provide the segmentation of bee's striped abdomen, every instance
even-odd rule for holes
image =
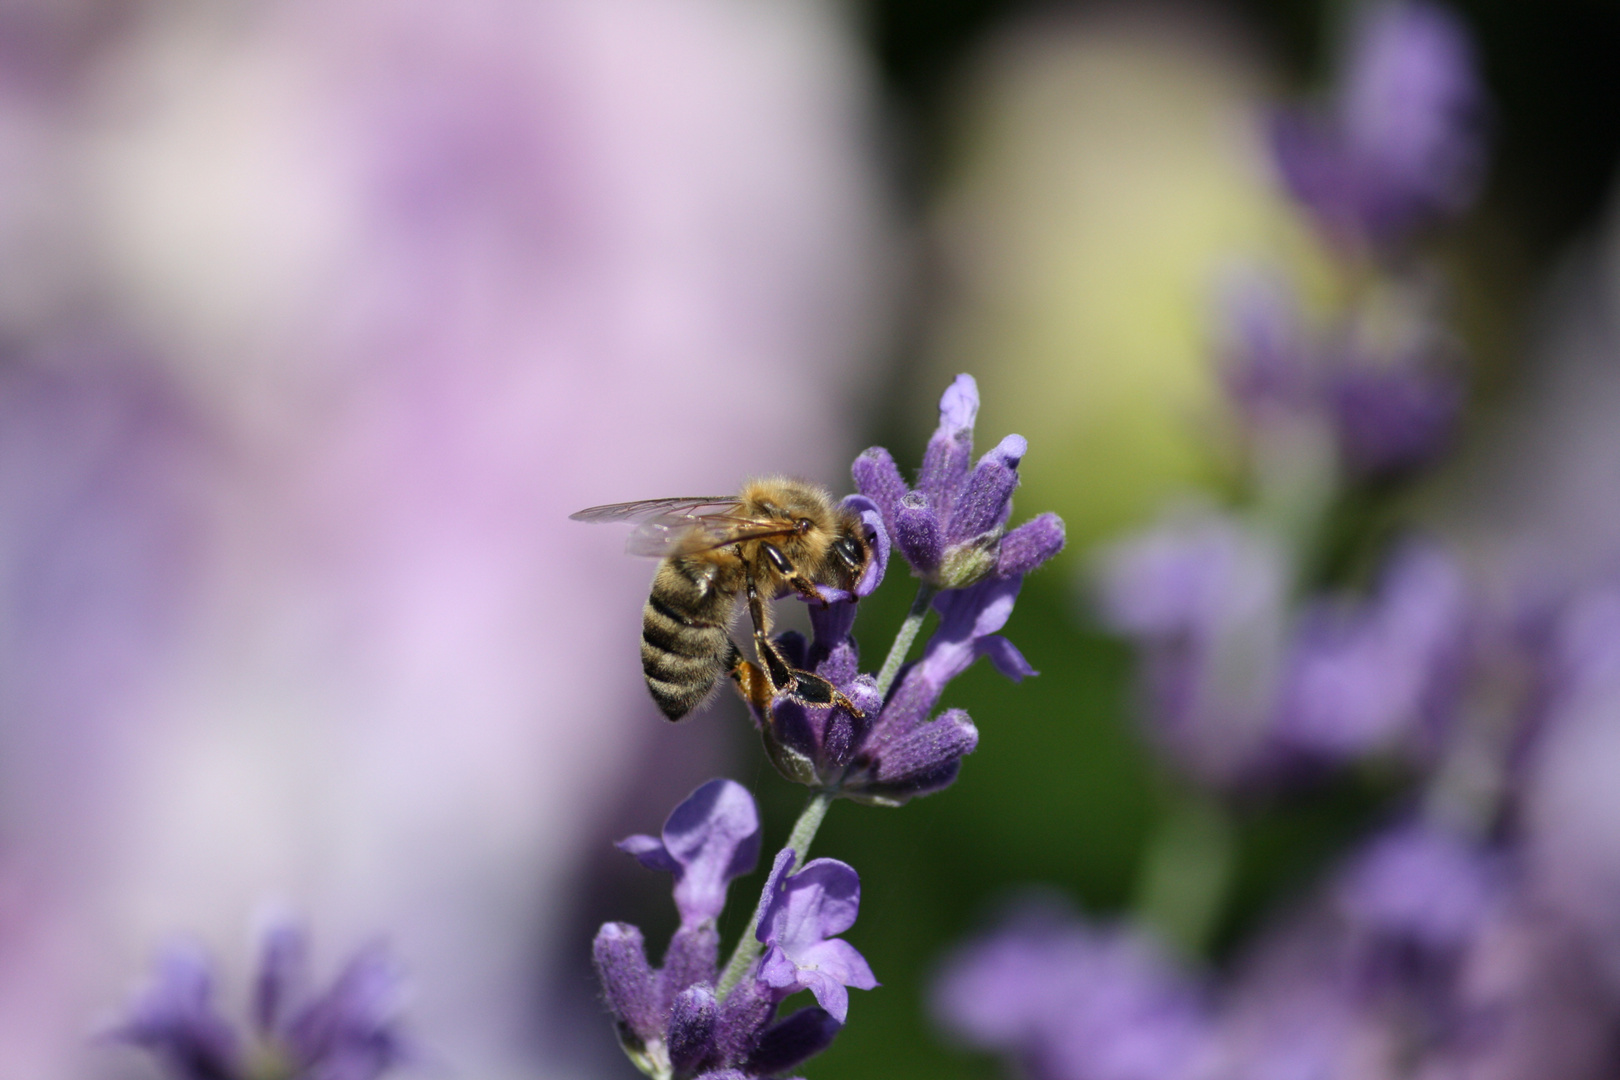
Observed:
[[[709,694],[719,677],[725,673],[736,649],[726,631],[736,598],[712,589],[706,568],[671,559],[660,567],[644,610],[641,650],[643,668],[649,691],[666,717],[676,721],[697,707]]]

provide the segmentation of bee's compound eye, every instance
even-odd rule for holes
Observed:
[[[803,533],[809,532],[814,527],[814,523],[811,519],[805,518],[798,518],[795,523],[798,532]]]
[[[835,554],[852,570],[858,568],[861,561],[862,551],[860,545],[853,537],[845,536],[835,541],[832,547]]]

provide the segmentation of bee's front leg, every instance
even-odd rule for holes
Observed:
[[[820,603],[825,608],[829,602],[816,583],[802,574],[798,570],[780,549],[769,543],[763,543],[760,548],[789,587],[803,599]]]
[[[757,666],[738,657],[730,673],[745,699],[763,715],[768,715],[769,701],[778,693],[786,694],[791,699],[810,708],[843,708],[859,719],[866,715],[824,677],[791,667],[777,647],[769,640],[767,616],[751,572],[745,572],[747,598],[754,629],[753,639],[759,662]]]

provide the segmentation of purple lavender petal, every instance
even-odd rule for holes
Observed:
[[[983,456],[968,479],[961,497],[952,510],[947,532],[947,543],[958,544],[1005,525],[1011,513],[1011,496],[1019,481],[1017,469],[1028,448],[1027,440],[1017,435],[1008,435],[993,449]]]
[[[980,655],[988,657],[999,672],[1014,682],[1021,682],[1023,678],[1035,676],[1039,674],[1029,663],[1011,641],[1000,635],[991,635],[976,642],[976,649]]]
[[[1059,553],[1065,545],[1065,527],[1061,519],[1055,513],[1044,513],[1008,532],[1001,541],[995,575],[1002,577],[1022,577]]]
[[[940,689],[968,668],[980,656],[979,641],[1003,628],[1012,611],[1021,585],[1021,578],[989,578],[965,589],[945,591],[935,598],[934,606],[941,616],[940,623],[917,664],[916,677]]]
[[[867,528],[867,538],[871,554],[870,562],[860,581],[855,586],[853,594],[857,597],[869,596],[882,582],[891,551],[891,541],[882,511],[874,500],[862,495],[851,495],[844,498],[841,503],[842,508],[856,511]]]
[[[1417,0],[1393,0],[1366,7],[1352,34],[1334,112],[1328,117],[1283,113],[1273,119],[1270,132],[1273,156],[1285,185],[1331,237],[1343,241],[1391,248],[1430,222],[1464,211],[1476,194],[1484,160],[1483,133],[1484,96],[1477,77],[1472,46],[1465,27],[1444,8]]]
[[[1319,607],[1306,613],[1291,649],[1278,722],[1280,735],[1296,748],[1331,759],[1341,759],[1404,740],[1411,745],[1430,734],[1424,726],[1443,720],[1466,630],[1467,590],[1459,568],[1441,550],[1412,544],[1393,557],[1376,596],[1353,610]]]
[[[1012,1053],[1036,1077],[1060,1080],[1161,1080],[1192,1075],[1210,1040],[1210,1020],[1197,988],[1146,940],[1124,929],[1094,928],[1075,918],[1045,909],[1024,913],[952,958],[935,990],[935,1011],[944,1027],[979,1047]]]
[[[954,506],[967,479],[972,453],[973,427],[979,404],[976,382],[970,375],[962,374],[957,377],[941,397],[939,426],[929,440],[916,488],[926,496],[930,507],[944,509]]]
[[[307,940],[302,928],[294,925],[279,925],[269,930],[264,937],[258,971],[255,981],[250,1015],[260,1036],[269,1036],[279,1031],[287,1019],[289,1004],[304,990],[307,958]]]
[[[757,935],[762,942],[779,944],[793,953],[853,927],[859,907],[859,877],[852,867],[838,860],[826,858],[812,860],[796,873],[786,876],[783,869],[791,865],[792,849],[784,849],[773,866],[770,884],[775,886],[769,904],[763,913]]]
[[[988,937],[962,950],[948,964],[936,990],[935,1010],[942,1024],[976,1046],[1008,1052],[1025,1064],[1033,1076],[1090,1080],[1156,1080],[1187,1076],[1209,1040],[1209,1018],[1197,989],[1146,941],[1132,933],[1116,929],[1096,929],[1068,915],[1042,910],[1025,913]]]
[[[852,475],[858,491],[877,507],[885,524],[892,528],[901,500],[910,491],[890,453],[884,447],[871,447],[858,456],[852,466]]]
[[[667,1045],[670,1063],[678,1073],[688,1073],[696,1069],[713,1050],[713,1039],[718,1020],[719,1006],[713,990],[709,986],[700,985],[687,988],[675,998],[672,1004],[668,1028]]]
[[[593,959],[607,1005],[621,1024],[644,1042],[662,1037],[664,1024],[658,983],[646,956],[643,937],[639,929],[627,923],[607,923],[602,926],[593,942]]]
[[[661,842],[645,836],[633,836],[617,845],[651,868],[672,870],[676,878],[674,896],[684,926],[717,917],[724,906],[727,884],[732,878],[751,871],[757,861],[760,842],[760,826],[753,798],[744,787],[730,780],[714,779],[699,787],[671,813],[664,826]]]
[[[816,1055],[828,1047],[843,1026],[822,1008],[812,1007],[797,1011],[766,1030],[745,1064],[750,1073],[761,1075],[776,1075]]]
[[[396,1029],[403,987],[397,970],[382,947],[372,946],[361,950],[343,969],[329,991],[305,1006],[286,1026],[283,1038],[294,1060],[305,1070],[304,1074],[337,1080],[372,1080],[408,1056]]]
[[[1339,142],[1320,119],[1294,110],[1277,110],[1268,119],[1267,130],[1272,158],[1284,187],[1295,200],[1315,217],[1319,226],[1331,236],[1348,238],[1356,227],[1353,211],[1355,201],[1353,183]]]
[[[727,881],[754,870],[760,849],[761,829],[754,801],[748,790],[730,779],[716,779],[701,786],[673,811],[663,831],[665,845],[685,870],[675,889],[676,903],[685,918],[716,917],[723,908]]]
[[[820,1006],[841,1025],[848,1017],[848,987],[871,989],[878,985],[863,957],[851,945],[840,939],[832,939],[807,948],[795,959],[778,945],[770,945],[761,959],[758,974],[760,981],[784,995],[807,989]]]
[[[929,574],[938,568],[944,551],[944,533],[934,510],[912,504],[922,501],[920,496],[914,493],[902,501],[895,520],[894,541],[909,564],[920,573]]]
[[[1281,411],[1295,411],[1307,407],[1314,398],[1315,384],[1299,312],[1299,301],[1289,283],[1275,275],[1250,272],[1235,276],[1220,289],[1220,312],[1226,335],[1221,347],[1222,373],[1228,396],[1251,421]]]
[[[197,948],[177,945],[161,954],[152,984],[132,1005],[125,1019],[110,1032],[110,1038],[147,1049],[157,1055],[184,1080],[237,1080],[245,1074],[237,1035],[213,1007],[213,976],[206,956]]]
[[[791,848],[779,853],[764,892],[762,914],[756,935],[767,947],[757,970],[758,979],[784,997],[798,989],[809,989],[822,1007],[841,1023],[847,1014],[846,985],[868,990],[877,985],[868,965],[853,947],[833,936],[852,927],[859,908],[859,878],[853,868],[835,859],[815,859],[791,877],[786,873],[796,858]]]
[[[666,872],[679,873],[681,869],[680,865],[670,854],[661,839],[643,834],[636,834],[616,842],[615,846],[620,850],[632,855],[647,868]]]

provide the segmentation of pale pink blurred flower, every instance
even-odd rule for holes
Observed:
[[[9,1065],[46,1079],[107,1063],[79,1045],[97,1009],[118,1002],[155,943],[178,929],[229,943],[265,896],[290,899],[335,948],[384,930],[418,986],[411,1015],[424,1043],[466,1075],[519,1075],[538,1019],[530,988],[588,823],[611,803],[655,714],[644,697],[636,654],[637,610],[651,572],[564,516],[592,502],[730,488],[750,472],[785,471],[834,480],[854,434],[847,408],[876,349],[885,243],[865,139],[867,90],[843,30],[821,6],[716,0],[477,0],[448,4],[290,0],[221,18],[155,9],[97,70],[61,158],[76,180],[59,194],[85,245],[74,288],[159,361],[151,375],[202,434],[182,452],[183,503],[203,540],[181,560],[184,592],[153,586],[178,608],[174,642],[144,655],[139,685],[50,721],[88,739],[116,715],[126,730],[107,793],[68,846],[59,831],[83,777],[41,778],[46,809],[0,822],[0,1004],[0,1044]],[[47,725],[47,707],[21,711],[4,730],[8,756]],[[45,432],[45,457],[76,452],[80,437],[70,425]],[[124,572],[145,586],[166,562],[162,552]],[[32,534],[0,546],[0,561],[16,564]],[[691,722],[712,737],[725,713]]]

